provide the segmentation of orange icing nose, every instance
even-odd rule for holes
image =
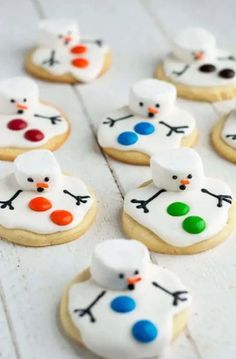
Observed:
[[[84,68],[88,66],[89,65],[89,61],[87,59],[81,58],[76,58],[77,59],[73,59],[71,62],[72,65],[79,68]]]
[[[129,285],[130,284],[134,284],[140,281],[141,281],[142,278],[139,276],[134,276],[136,277],[131,277],[127,279]]]
[[[73,221],[73,215],[69,212],[65,210],[56,210],[51,213],[50,218],[52,222],[60,226],[65,226],[69,224]]]
[[[36,187],[39,188],[39,187],[44,188],[48,188],[48,184],[44,182],[38,182],[40,183],[36,183]]]
[[[19,104],[17,102],[16,106],[18,109],[22,109],[25,110],[29,108],[25,105]]]
[[[64,40],[67,41],[71,41],[72,39],[72,37],[70,36],[64,36]]]
[[[31,210],[36,211],[42,212],[45,211],[49,210],[52,207],[52,203],[46,198],[42,197],[35,197],[30,201],[28,205]]]
[[[77,45],[79,46],[75,46],[71,49],[71,53],[76,54],[81,54],[86,52],[87,51],[87,47],[83,45]]]
[[[154,114],[155,114],[159,113],[159,110],[154,107],[150,107],[152,106],[148,107],[148,112]]]
[[[201,60],[204,58],[204,53],[202,52],[196,52],[194,57],[196,58],[194,59]]]
[[[189,184],[190,184],[190,181],[187,179],[183,179],[179,182],[184,185]]]

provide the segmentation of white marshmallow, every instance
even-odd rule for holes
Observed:
[[[168,191],[172,191],[195,190],[201,187],[204,177],[204,173],[203,168],[202,161],[200,157],[197,152],[192,149],[185,147],[177,149],[173,149],[158,153],[152,157],[150,162],[153,181],[155,185],[159,188],[164,189]]]
[[[52,19],[50,20],[43,20],[40,22],[39,29],[40,29],[38,42],[38,46],[42,47],[46,47],[55,48],[69,46],[76,44],[80,41],[80,36],[78,24],[74,20],[68,19]]]
[[[14,173],[17,181],[19,185],[22,190],[32,190],[40,192],[48,191],[59,184],[61,172],[60,168],[53,153],[48,150],[33,150],[22,154],[17,157],[14,162]]]
[[[134,113],[138,115],[152,118],[162,116],[164,116],[170,112],[171,112],[175,104],[176,98],[176,90],[174,86],[166,82],[155,79],[147,79],[136,82],[133,86],[130,91],[129,104],[130,108]]]
[[[11,115],[19,113],[19,111],[33,111],[37,107],[39,98],[39,93],[37,84],[32,80],[26,77],[13,77],[15,78],[10,78],[6,80],[1,81],[0,86],[0,113],[2,114]]]
[[[177,36],[174,41],[174,47],[173,52],[176,57],[186,63],[191,63],[197,60],[204,60],[205,58],[209,58],[214,56],[216,48],[216,41],[214,36],[210,33],[204,29],[196,27],[197,28],[188,28],[180,32]]]
[[[92,277],[100,286],[112,290],[126,290],[131,282],[134,281],[134,285],[145,276],[147,266],[150,260],[147,248],[141,243],[135,240],[116,239],[118,240],[107,240],[97,245],[94,250],[90,269]]]

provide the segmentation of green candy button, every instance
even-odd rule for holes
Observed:
[[[195,216],[189,216],[183,221],[182,225],[184,230],[189,233],[192,234],[198,234],[205,230],[206,226],[206,222],[201,217]]]
[[[186,204],[182,202],[173,202],[175,203],[171,203],[167,208],[167,213],[172,216],[182,216],[188,213],[190,209],[190,207]]]

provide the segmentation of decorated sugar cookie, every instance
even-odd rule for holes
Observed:
[[[0,160],[13,160],[18,154],[34,148],[44,148],[54,150],[61,146],[68,136],[70,128],[69,123],[65,115],[55,107],[48,103],[40,101],[37,84],[29,78],[23,77],[15,77],[0,82],[0,131],[1,135],[0,148]]]
[[[76,341],[98,355],[108,359],[122,359],[127,358],[138,359],[155,357],[161,355],[172,341],[184,328],[186,324],[191,300],[189,293],[177,277],[169,271],[151,263],[148,252],[145,246],[139,242],[134,240],[130,241],[122,239],[104,241],[96,246],[93,254],[90,268],[77,276],[64,293],[61,302],[60,313],[62,324],[67,334]]]
[[[55,19],[53,20],[44,20],[40,22],[40,29],[38,42],[36,48],[30,51],[26,60],[26,68],[28,72],[35,76],[45,80],[66,83],[86,83],[94,80],[105,72],[110,67],[111,61],[111,54],[107,45],[100,39],[81,37],[77,23],[75,21],[67,19]]]
[[[230,99],[236,96],[236,54],[228,50],[219,49],[216,45],[216,41],[213,35],[207,31],[201,28],[187,28],[180,32],[174,40],[172,52],[165,58],[162,64],[158,65],[156,76],[160,79],[168,81],[175,85],[179,96],[195,100],[200,100],[213,102],[226,99]]]
[[[62,243],[70,241],[79,237],[87,230],[94,220],[96,212],[96,202],[93,194],[81,180],[72,176],[62,174],[59,166],[53,154],[47,150],[33,150],[20,155],[15,159],[13,172],[0,180],[0,236],[8,240],[22,245],[31,246],[43,246]]]
[[[227,184],[218,179],[205,177],[201,157],[192,149],[184,147],[179,149],[169,150],[152,157],[151,161],[152,181],[146,183],[139,188],[132,190],[125,196],[123,216],[123,229],[129,237],[137,239],[145,243],[151,250],[164,253],[177,254],[191,254],[206,250],[216,245],[225,239],[233,229],[236,217],[236,207],[233,202],[231,190]]]
[[[145,79],[134,84],[130,92],[129,105],[121,108],[102,120],[98,130],[98,139],[99,143],[106,153],[112,157],[123,162],[142,165],[149,165],[150,157],[158,151],[171,148],[177,148],[182,145],[189,146],[193,145],[197,137],[197,132],[194,118],[187,112],[176,106],[176,90],[174,86],[165,82],[153,79]]]
[[[223,157],[232,162],[236,164],[236,110],[232,110],[231,112],[223,116],[214,127],[211,135],[212,143],[217,152]]]

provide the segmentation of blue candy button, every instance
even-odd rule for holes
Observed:
[[[151,123],[147,122],[141,122],[137,124],[136,124],[134,128],[135,131],[139,134],[144,135],[148,135],[152,134],[155,130],[155,128]]]
[[[147,320],[140,320],[133,325],[132,330],[132,334],[135,339],[139,342],[144,343],[148,343],[156,339],[158,335],[158,330],[157,328],[151,321]]]
[[[136,305],[135,301],[130,297],[128,296],[120,296],[115,298],[114,298],[111,303],[111,307],[115,312],[122,313],[127,313],[132,311],[135,309]]]
[[[133,144],[137,142],[138,141],[138,137],[135,132],[128,131],[120,134],[117,139],[118,143],[122,145],[128,146]]]

